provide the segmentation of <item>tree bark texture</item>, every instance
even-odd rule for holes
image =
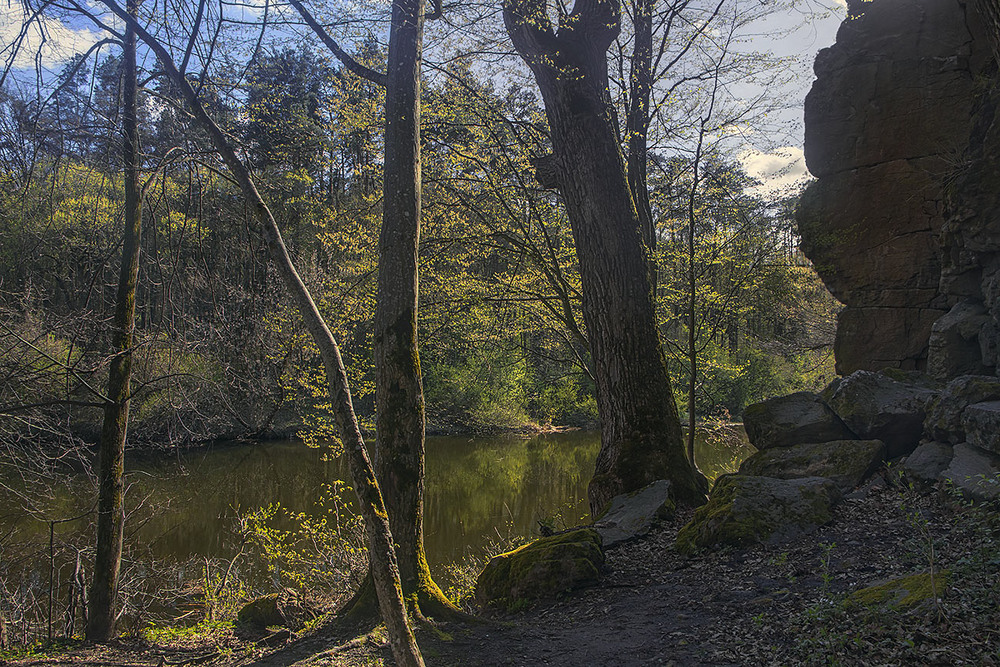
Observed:
[[[425,467],[425,410],[417,337],[418,253],[421,206],[420,97],[421,50],[425,0],[394,0],[392,7],[386,86],[386,108],[383,218],[379,241],[378,295],[374,324],[374,345],[376,384],[377,472],[389,515],[404,595],[425,614],[436,614],[444,608],[455,610],[431,578],[424,551],[423,528],[423,506]]]
[[[618,140],[614,112],[609,96],[606,52],[621,27],[619,0],[578,0],[570,14],[563,17],[556,32],[548,21],[544,0],[506,0],[504,7],[505,23],[515,48],[532,70],[542,94],[551,131],[554,165],[574,236],[583,287],[583,311],[588,330],[596,378],[598,408],[602,424],[602,444],[588,492],[592,514],[599,514],[615,495],[635,490],[657,479],[670,479],[677,502],[696,505],[704,501],[707,485],[685,456],[679,419],[656,326],[647,252],[642,240],[641,221],[633,201]]]
[[[125,192],[123,245],[114,319],[113,347],[114,355],[111,359],[99,454],[98,512],[94,574],[91,586],[86,638],[95,642],[107,642],[114,638],[118,603],[118,589],[124,525],[124,453],[128,424],[136,291],[141,235],[140,148],[136,112],[136,32],[127,26],[123,45],[122,76],[123,171]],[[136,16],[137,0],[128,0],[127,11],[131,16]]]
[[[166,48],[139,26],[136,32],[156,55],[165,71],[184,96],[198,124],[207,132],[220,156],[241,188],[254,215],[262,225],[264,239],[273,260],[302,317],[306,327],[317,346],[324,362],[332,402],[342,437],[368,538],[373,580],[383,620],[386,625],[393,654],[397,664],[403,666],[423,666],[423,661],[408,622],[385,504],[359,428],[339,347],[292,262],[272,214],[256,188],[249,171],[239,158],[221,130],[206,112],[194,90],[184,76],[179,73]],[[135,25],[113,0],[100,1],[127,23]]]

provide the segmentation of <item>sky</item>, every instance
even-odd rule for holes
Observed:
[[[736,153],[748,174],[763,182],[757,191],[764,195],[774,193],[799,183],[808,178],[802,151],[802,102],[812,82],[811,61],[819,50],[833,44],[838,26],[847,10],[843,0],[827,0],[831,3],[826,9],[817,3],[824,0],[805,0],[807,9],[813,10],[813,17],[804,22],[802,13],[794,11],[773,13],[756,31],[759,35],[750,46],[756,49],[768,49],[779,55],[797,56],[803,66],[803,75],[796,78],[789,91],[792,103],[779,114],[778,124],[790,128],[777,142],[766,136],[747,136]],[[25,10],[21,0],[0,0],[0,64],[12,64],[21,79],[36,80],[36,65],[41,65],[43,78],[47,78],[60,69],[73,54],[84,51],[100,39],[101,35],[82,24],[70,25],[51,17],[24,29]],[[250,19],[263,0],[244,0],[247,6],[241,9]],[[22,44],[15,57],[14,48],[20,39]],[[777,39],[765,37],[776,32],[782,35]],[[86,0],[88,5],[97,7],[95,0]]]
[[[39,22],[34,22],[25,27],[24,21],[25,11],[24,5],[18,0],[0,0],[0,62],[7,65],[14,56],[13,66],[19,69],[34,70],[38,53],[43,69],[56,69],[77,52],[84,51],[101,39],[99,34],[85,28],[74,28],[54,18],[44,18]],[[19,40],[23,40],[19,49],[14,53]]]
[[[785,192],[810,178],[803,155],[803,135],[802,120],[804,99],[812,84],[812,62],[819,51],[834,44],[838,28],[846,15],[847,8],[845,0],[835,0],[824,6],[807,0],[805,9],[812,9],[816,17],[803,22],[803,16],[795,12],[771,15],[763,33],[791,31],[760,47],[771,50],[777,55],[796,56],[806,67],[802,76],[798,77],[789,91],[793,104],[781,112],[782,120],[779,124],[792,128],[787,138],[790,142],[777,146],[769,146],[767,140],[745,143],[738,151],[738,156],[748,174],[763,183],[755,190],[762,195]],[[763,144],[763,149],[753,144]]]

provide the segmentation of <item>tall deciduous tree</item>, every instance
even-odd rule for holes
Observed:
[[[393,0],[386,83],[385,165],[384,170],[383,219],[379,242],[378,297],[375,315],[376,418],[379,480],[383,487],[392,491],[386,495],[404,593],[415,598],[424,614],[454,609],[432,579],[424,552],[423,519],[425,409],[417,339],[418,253],[421,208],[420,109],[421,46],[425,3],[421,0]]]
[[[117,611],[117,598],[124,525],[124,453],[128,427],[136,289],[138,274],[141,230],[140,151],[136,110],[136,33],[129,26],[125,33],[122,66],[122,152],[125,193],[124,214],[124,236],[115,310],[113,339],[114,355],[110,363],[108,384],[100,446],[97,539],[93,578],[89,598],[87,637],[90,641],[107,642],[113,638]],[[136,16],[137,0],[128,0],[127,13]]]
[[[421,213],[420,86],[425,0],[393,0],[386,75],[370,71],[348,56],[298,0],[291,2],[332,53],[353,72],[386,87],[383,219],[379,240],[378,294],[374,326],[377,449],[377,471],[389,514],[404,594],[424,614],[458,613],[433,580],[425,557],[423,534],[423,505],[425,450],[425,408],[417,336],[418,268],[417,264]],[[359,610],[364,609],[366,588],[362,589],[353,606]]]
[[[621,29],[619,0],[577,0],[571,13],[562,15],[557,30],[550,23],[545,0],[507,0],[504,4],[504,21],[515,48],[531,69],[541,91],[551,132],[553,153],[535,162],[540,183],[561,190],[571,224],[581,271],[583,306],[595,371],[598,407],[602,423],[602,446],[588,492],[592,513],[599,513],[616,494],[633,490],[659,478],[671,479],[677,501],[694,505],[703,501],[708,485],[685,456],[679,419],[656,326],[647,250],[642,241],[642,226],[627,179],[608,88],[607,50]]]

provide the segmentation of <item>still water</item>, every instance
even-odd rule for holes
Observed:
[[[483,549],[486,544],[501,537],[537,535],[538,520],[550,520],[559,528],[587,521],[586,489],[600,445],[597,432],[570,432],[532,437],[428,437],[426,445],[425,539],[428,559],[433,570]],[[127,529],[130,539],[145,546],[155,558],[180,561],[194,558],[232,557],[237,516],[276,502],[290,512],[313,513],[323,485],[350,478],[345,460],[326,458],[322,451],[294,442],[263,442],[250,444],[218,445],[172,457],[127,460],[128,503],[134,518]],[[47,545],[49,525],[36,516],[10,511],[0,513],[0,554],[0,561],[13,557],[21,544]],[[750,452],[750,447],[734,437],[713,441],[700,437],[696,451],[700,467],[710,478],[732,469]],[[75,485],[71,480],[49,500],[44,519],[57,519],[85,512],[91,503],[92,483],[82,476]],[[72,522],[55,527],[56,541],[74,540]],[[0,491],[17,485],[9,476],[0,480]],[[0,501],[16,502],[9,496]]]

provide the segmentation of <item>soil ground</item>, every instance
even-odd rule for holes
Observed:
[[[686,559],[672,549],[673,537],[690,515],[682,515],[655,528],[649,535],[607,550],[607,574],[601,584],[515,613],[483,612],[483,624],[464,626],[449,624],[419,628],[418,639],[428,666],[560,665],[565,666],[697,665],[897,665],[1000,665],[1000,617],[997,576],[1000,559],[996,514],[970,508],[948,497],[902,492],[879,480],[839,504],[832,523],[795,542],[713,552]],[[379,630],[359,635],[330,622],[274,646],[239,637],[230,630],[171,645],[123,641],[111,647],[75,647],[63,653],[18,661],[11,665],[100,665],[110,667],[199,664],[232,667],[273,667],[281,665],[392,665],[391,655]],[[851,591],[896,577],[930,570],[951,572],[941,603],[928,602],[911,611],[853,606],[845,599]]]

